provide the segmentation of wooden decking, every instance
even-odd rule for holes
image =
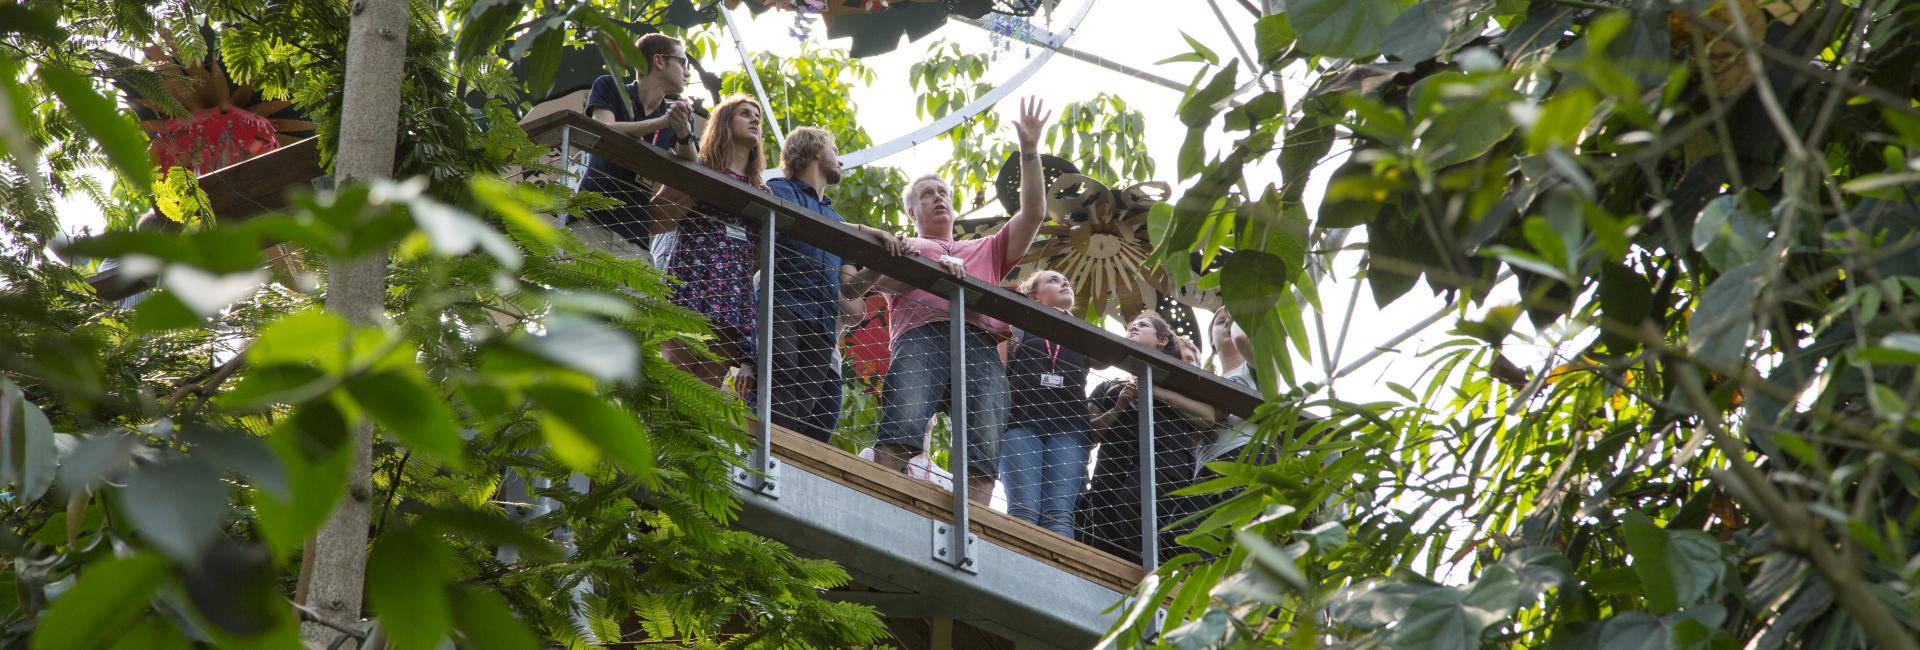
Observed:
[[[773,432],[775,456],[784,462],[899,507],[937,521],[952,521],[952,495],[942,488],[906,476],[859,457],[851,456],[838,448],[776,426]],[[982,540],[993,543],[1123,594],[1142,580],[1142,567],[999,511],[976,505],[969,509],[970,530]]]

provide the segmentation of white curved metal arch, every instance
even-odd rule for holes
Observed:
[[[843,168],[851,169],[883,159],[934,138],[986,110],[1021,86],[1051,59],[1056,49],[1064,45],[1089,13],[1096,0],[1088,0],[1080,8],[1063,30],[1036,44],[1042,47],[1042,51],[1017,73],[987,93],[955,111],[916,130],[886,142],[842,155],[841,160]],[[778,170],[770,169],[765,172],[769,179],[778,176]]]

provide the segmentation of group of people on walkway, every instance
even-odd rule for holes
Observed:
[[[902,472],[923,449],[933,416],[949,411],[952,372],[964,372],[968,464],[953,471],[977,501],[987,503],[997,480],[1005,484],[1008,513],[1124,557],[1138,559],[1141,546],[1138,421],[1141,394],[1134,379],[1109,380],[1088,391],[1089,359],[1067,346],[1019,331],[985,314],[968,313],[964,325],[965,368],[951,367],[947,300],[935,294],[843,261],[837,255],[786,235],[777,235],[773,270],[764,274],[754,259],[760,230],[738,215],[670,188],[650,189],[628,169],[592,156],[580,187],[618,200],[621,206],[589,214],[590,219],[646,249],[653,264],[679,279],[671,300],[708,317],[715,334],[707,355],[673,340],[662,346],[668,361],[718,388],[732,375],[737,391],[754,372],[771,372],[773,423],[826,443],[838,427],[843,394],[840,349],[846,326],[863,320],[870,291],[886,296],[888,363],[881,390],[874,458],[882,465]],[[826,192],[842,179],[833,134],[813,126],[793,129],[780,153],[779,175],[764,182],[763,116],[752,98],[737,95],[719,103],[696,135],[694,104],[680,97],[691,77],[683,43],[658,33],[639,40],[639,75],[629,84],[605,76],[595,81],[586,106],[588,115],[609,127],[843,224]],[[1015,122],[1020,176],[1017,210],[1003,227],[985,238],[955,240],[951,188],[934,174],[910,182],[901,198],[918,236],[900,238],[878,228],[853,225],[894,255],[929,257],[952,274],[998,284],[1025,255],[1046,218],[1045,183],[1037,147],[1048,117],[1038,99],[1026,99]],[[1202,478],[1204,462],[1237,453],[1248,437],[1237,421],[1222,422],[1212,406],[1162,388],[1152,394],[1157,484],[1162,495]],[[1224,310],[1215,314],[1210,333],[1226,377],[1252,387],[1245,337]],[[1195,364],[1199,351],[1153,313],[1142,313],[1127,324],[1127,339]],[[1071,282],[1058,271],[1042,270],[1020,281],[1019,291],[1044,306],[1071,312],[1076,302]],[[756,306],[761,291],[773,292],[771,368],[753,368]],[[1163,525],[1205,505],[1204,501],[1163,497],[1158,508]]]

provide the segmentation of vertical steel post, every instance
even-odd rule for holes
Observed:
[[[572,155],[570,143],[570,133],[571,129],[570,125],[563,125],[561,128],[560,141],[560,149],[561,155],[559,167],[564,171],[570,172],[572,167],[571,163],[572,159]],[[574,179],[569,185],[577,191],[579,179]]]
[[[1158,564],[1158,549],[1156,452],[1153,415],[1154,407],[1154,369],[1147,365],[1139,377],[1136,401],[1139,424],[1141,520],[1142,543],[1141,562],[1144,571],[1149,573],[1155,570]]]
[[[1158,490],[1156,468],[1157,464],[1154,423],[1154,368],[1148,364],[1140,375],[1136,401],[1138,417],[1140,460],[1141,530],[1142,534],[1141,559],[1143,574],[1150,574],[1158,568]],[[1155,638],[1159,631],[1158,606],[1143,638]]]
[[[756,343],[754,385],[757,443],[752,456],[756,472],[766,473],[772,471],[771,446],[771,418],[773,297],[775,288],[775,253],[776,219],[771,211],[762,206],[754,206],[747,211],[761,220],[757,255],[759,262],[761,284],[756,307],[755,338]],[[755,482],[758,492],[767,492],[766,475]]]
[[[950,344],[950,398],[948,408],[949,420],[951,424],[949,464],[952,473],[954,525],[950,532],[950,544],[952,563],[957,567],[965,567],[968,560],[966,540],[969,526],[968,494],[969,490],[968,427],[968,413],[965,302],[965,290],[957,285],[949,302]]]

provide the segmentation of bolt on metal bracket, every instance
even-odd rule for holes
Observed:
[[[933,558],[939,562],[952,565],[957,569],[973,574],[978,574],[978,566],[974,549],[977,539],[973,533],[967,533],[964,551],[958,555],[951,550],[951,523],[936,521],[932,524],[932,544]]]
[[[764,497],[775,499],[779,498],[779,481],[781,465],[780,461],[770,457],[767,461],[767,465],[758,475],[749,467],[743,465],[733,469],[731,473],[734,482]]]

